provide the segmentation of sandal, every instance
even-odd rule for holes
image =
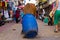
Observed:
[[[55,29],[54,32],[57,33],[59,32]]]
[[[53,31],[56,33],[58,33],[58,31]]]

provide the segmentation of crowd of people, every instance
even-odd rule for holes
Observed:
[[[8,3],[7,7],[5,7],[0,10],[0,16],[1,14],[0,19],[1,20],[7,21],[12,20],[16,21],[17,24],[20,20],[21,23],[23,15],[27,13],[31,13],[32,14],[37,18],[41,19],[43,22],[44,18],[45,10],[43,8],[41,12],[40,8],[38,6],[34,6],[36,5],[30,3],[30,5],[28,2],[27,6],[26,4],[24,8],[19,8],[14,5],[13,2],[8,2]],[[22,5],[21,4],[20,2],[18,6]],[[28,11],[28,9],[29,9],[29,10]],[[40,10],[40,11],[39,12],[39,10]]]
[[[23,14],[24,16],[23,9],[24,8],[18,8],[18,6],[16,6],[12,3],[14,2],[7,2],[6,4],[2,3],[5,5],[8,5],[5,7],[6,6],[1,7],[0,5],[1,9],[0,7],[0,26],[4,25],[6,22],[12,21],[16,21],[17,24],[21,19],[22,21]],[[5,1],[4,0],[4,2],[5,2]]]

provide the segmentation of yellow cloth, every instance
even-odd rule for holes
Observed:
[[[2,1],[0,1],[0,5],[2,8]]]
[[[48,0],[42,0],[42,2],[46,2]]]
[[[53,14],[52,16],[52,10],[49,15],[52,19]]]
[[[49,15],[52,19],[53,23],[54,22],[54,18],[52,14],[52,10]]]
[[[5,0],[5,7],[7,7],[7,2]]]

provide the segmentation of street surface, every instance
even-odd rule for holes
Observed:
[[[10,23],[6,23],[4,26],[0,27],[0,40],[60,40],[60,32],[56,33],[54,33],[54,26],[48,26],[48,25],[44,23],[39,20],[37,20],[38,24],[38,34],[36,38],[31,39],[23,38],[23,34],[22,36],[21,33],[22,28],[21,23],[16,24],[15,22]]]

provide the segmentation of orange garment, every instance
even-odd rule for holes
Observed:
[[[5,7],[5,2],[3,0],[2,5],[2,7]]]
[[[2,1],[0,1],[0,7],[2,7]]]

